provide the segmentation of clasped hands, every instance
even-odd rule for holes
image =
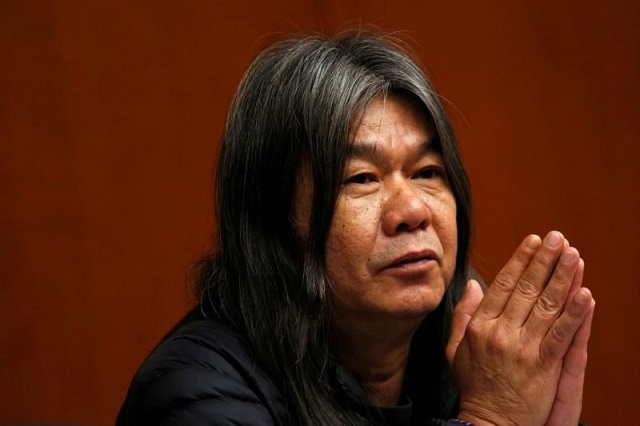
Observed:
[[[484,295],[478,283],[472,280],[468,283],[464,296],[455,309],[451,333],[446,355],[453,371],[460,397],[459,418],[480,425],[578,425],[582,403],[582,392],[587,359],[587,348],[595,302],[589,290],[582,287],[584,264],[578,251],[570,245],[561,233],[552,230],[542,241],[537,235],[529,235],[520,245]]]

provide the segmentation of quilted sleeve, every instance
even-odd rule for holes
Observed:
[[[286,410],[280,393],[261,370],[255,365],[243,343],[223,330],[207,325],[207,330],[192,328],[192,333],[188,329],[163,342],[149,357],[137,372],[116,422],[116,426],[139,425],[260,425],[280,424]]]

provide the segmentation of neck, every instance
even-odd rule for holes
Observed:
[[[380,406],[390,406],[397,405],[401,397],[412,337],[419,324],[410,323],[399,327],[389,327],[388,322],[383,328],[372,326],[370,321],[363,327],[344,327],[332,326],[331,344],[343,364],[354,374],[361,384],[365,393],[366,402],[371,405]]]

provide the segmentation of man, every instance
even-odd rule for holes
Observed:
[[[587,345],[594,303],[589,291],[581,288],[584,262],[559,232],[551,232],[543,241],[537,236],[526,237],[483,298],[478,282],[468,279],[468,252],[470,229],[470,199],[467,181],[451,126],[437,95],[420,70],[398,46],[378,35],[356,34],[330,38],[287,40],[264,50],[245,74],[230,110],[217,171],[218,248],[201,265],[199,279],[200,304],[161,343],[137,372],[117,424],[290,424],[329,425],[384,424],[403,425],[446,424],[576,424],[579,418]]]

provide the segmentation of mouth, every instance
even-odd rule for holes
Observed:
[[[434,251],[430,250],[422,250],[424,251],[410,252],[397,258],[382,269],[409,269],[422,268],[438,261],[438,259]]]

